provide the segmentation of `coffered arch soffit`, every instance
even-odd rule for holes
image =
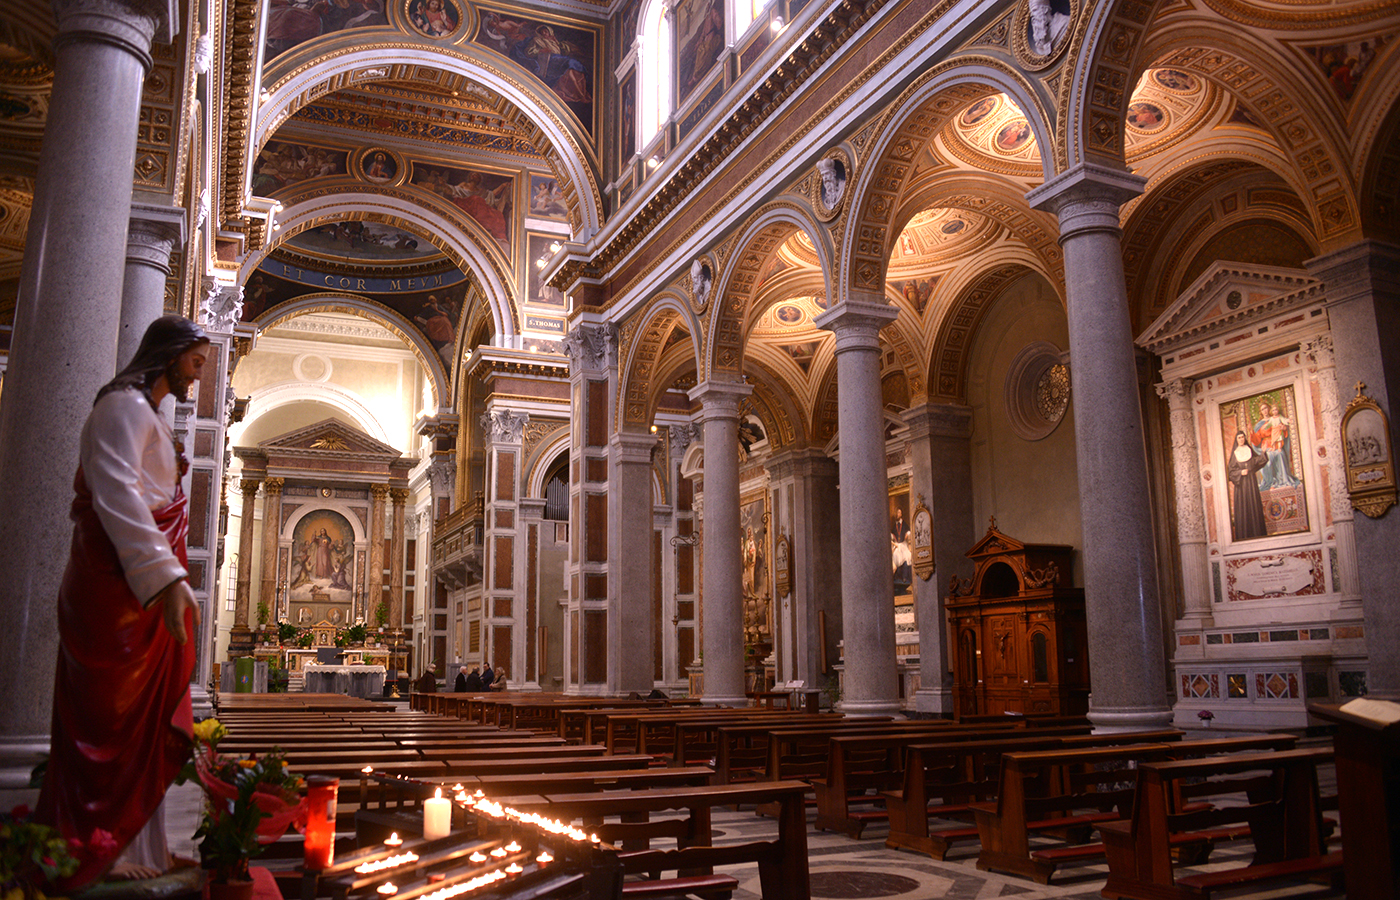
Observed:
[[[350,220],[379,222],[405,228],[437,246],[480,287],[498,339],[505,346],[520,330],[520,311],[515,297],[514,278],[497,253],[484,249],[495,243],[473,223],[470,237],[456,217],[451,219],[411,198],[387,193],[338,193],[330,196],[309,198],[282,211],[277,220],[281,226],[277,234],[279,240],[248,256],[240,268],[239,283],[245,283],[280,243],[304,231],[327,223]],[[460,329],[459,342],[466,330]]]
[[[839,238],[843,267],[834,280],[842,295],[832,299],[838,302],[850,291],[883,294],[886,268],[900,230],[898,217],[903,214],[906,220],[918,210],[908,209],[902,197],[921,151],[953,117],[977,100],[994,93],[1006,93],[1021,110],[1040,150],[1044,178],[1053,174],[1047,149],[1054,145],[1053,123],[1042,96],[1017,72],[995,59],[961,56],[949,60],[923,74],[893,103],[882,127],[869,142],[870,149],[848,190],[852,192],[847,204],[851,212],[842,223]]]
[[[1308,209],[1287,181],[1277,172],[1252,159],[1214,156],[1183,159],[1179,168],[1155,175],[1145,195],[1126,212],[1122,242],[1127,292],[1135,328],[1145,327],[1166,309],[1189,280],[1183,271],[1208,240],[1242,221],[1274,221],[1319,250]]]
[[[783,198],[759,209],[721,252],[710,303],[703,370],[708,379],[723,371],[725,380],[735,380],[741,372],[747,324],[755,315],[754,304],[765,268],[775,252],[796,232],[803,231],[812,246],[828,297],[834,263],[834,250],[828,231],[815,219],[809,207],[790,198]]]
[[[397,312],[370,299],[349,293],[337,292],[324,292],[304,295],[274,308],[255,321],[258,330],[265,331],[299,316],[312,313],[329,312],[348,314],[371,321],[385,328],[405,343],[429,377],[435,405],[440,408],[451,394],[449,385],[451,373],[445,372],[441,360],[436,351],[416,327]],[[382,440],[382,428],[375,438]]]
[[[942,318],[938,333],[932,345],[928,370],[928,399],[946,402],[966,403],[969,353],[977,328],[1004,288],[1030,271],[1038,272],[1023,259],[1005,258],[980,267],[962,287],[952,294],[947,313]]]
[[[451,47],[408,40],[396,32],[381,41],[329,48],[313,42],[278,58],[276,65],[264,73],[263,84],[269,96],[259,106],[253,137],[243,162],[245,186],[258,153],[281,125],[314,100],[341,89],[380,82],[411,80],[414,71],[426,68],[459,75],[499,96],[496,112],[513,120],[552,167],[570,207],[570,220],[575,239],[584,240],[596,233],[603,223],[601,193],[595,174],[599,162],[591,142],[580,130],[576,122],[551,99],[470,45]]]
[[[1379,130],[1377,139],[1365,164],[1361,195],[1363,215],[1369,236],[1400,242],[1400,179],[1394,175],[1400,171],[1400,103],[1390,110],[1389,118]]]
[[[663,366],[663,353],[667,369],[683,370],[687,364],[699,369],[698,339],[700,323],[684,299],[668,291],[660,295],[635,316],[636,328],[623,327],[619,333],[619,364],[618,407],[622,414],[617,417],[620,430],[642,428],[653,421],[662,394],[675,380],[675,375],[666,380],[657,376]],[[687,333],[672,339],[678,328]]]
[[[1289,180],[1300,185],[1316,233],[1325,245],[1338,246],[1353,242],[1360,236],[1360,219],[1356,193],[1359,172],[1354,169],[1346,126],[1333,89],[1305,59],[1288,53],[1279,43],[1228,28],[1225,22],[1170,16],[1162,28],[1154,28],[1144,48],[1143,59],[1151,59],[1151,67],[1179,69],[1216,83],[1232,95],[1272,136],[1279,151],[1289,161]]]
[[[792,400],[798,395],[793,385],[780,373],[770,369],[762,358],[749,358],[746,379],[753,387],[753,393],[741,403],[740,409],[743,413],[746,407],[759,417],[764,426],[770,449],[774,451],[793,445],[802,446],[809,442],[805,413]]]

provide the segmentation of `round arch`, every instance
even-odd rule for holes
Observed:
[[[318,497],[315,504],[305,504],[290,515],[279,532],[279,540],[288,540],[292,538],[296,527],[303,518],[323,510],[329,510],[339,513],[350,523],[356,545],[368,543],[369,537],[364,530],[358,516],[350,506],[341,500],[331,498],[323,499]]]
[[[359,430],[384,443],[390,444],[388,434],[369,406],[356,392],[331,384],[311,384],[300,382],[289,382],[253,391],[250,397],[250,407],[261,411],[252,421],[264,414],[280,407],[300,402],[312,401],[324,404],[344,413]]]
[[[713,378],[716,371],[727,371],[730,379],[742,372],[742,355],[756,286],[764,265],[774,252],[795,232],[802,231],[808,236],[816,252],[825,290],[830,297],[831,274],[834,270],[835,251],[826,228],[822,227],[810,207],[791,198],[784,198],[757,210],[738,233],[733,252],[722,263],[723,267],[714,284],[711,317],[700,369],[707,379]]]
[[[677,326],[685,327],[689,334],[689,340],[698,371],[700,364],[699,343],[700,323],[686,302],[670,292],[658,296],[639,314],[637,330],[619,360],[619,408],[623,413],[617,417],[619,431],[626,426],[645,426],[655,416],[655,406],[659,393],[655,388],[657,367],[669,336]]]
[[[514,302],[513,277],[491,253],[475,242],[468,240],[457,224],[407,198],[378,194],[346,193],[327,198],[312,198],[288,208],[278,216],[280,240],[284,240],[304,230],[349,216],[363,221],[403,220],[422,229],[425,237],[458,261],[482,288],[500,346],[513,346],[519,335],[519,311]],[[277,245],[270,243],[257,252],[250,254],[240,268],[239,283],[245,283]]]
[[[569,430],[566,426],[557,436],[539,448],[531,460],[526,460],[529,466],[524,497],[539,499],[543,498],[546,485],[545,478],[560,454],[569,452],[571,448],[571,438]]]
[[[1045,273],[1034,266],[1021,254],[1006,252],[986,259],[977,272],[957,289],[933,341],[928,363],[928,398],[965,404],[967,391],[967,369],[974,337],[984,317],[1006,286],[1031,271],[1045,278]]]
[[[281,124],[314,99],[333,89],[392,79],[397,66],[435,68],[471,79],[505,98],[519,110],[548,142],[547,156],[568,193],[577,197],[577,221],[573,223],[575,240],[588,240],[600,229],[603,220],[601,190],[589,161],[597,165],[588,140],[578,133],[578,127],[551,107],[543,92],[533,90],[472,46],[428,46],[396,35],[391,39],[376,41],[345,52],[326,53],[323,48],[311,47],[285,55],[271,73],[274,83],[264,86],[268,96],[259,106],[244,168],[243,189],[246,196],[250,186],[252,163],[261,148]]]
[[[444,406],[446,399],[452,396],[450,386],[452,373],[447,372],[439,355],[418,329],[397,312],[367,299],[356,295],[336,292],[325,292],[302,296],[279,305],[253,322],[262,331],[303,314],[318,312],[331,312],[346,313],[364,318],[384,327],[405,343],[429,376],[435,409]]]
[[[891,226],[890,213],[899,206],[912,156],[951,116],[982,97],[995,92],[1006,93],[1023,112],[1040,149],[1045,178],[1053,175],[1054,132],[1042,99],[1016,70],[989,58],[954,57],[923,74],[896,100],[880,130],[870,139],[870,151],[851,185],[850,210],[839,236],[840,258],[847,267],[836,281],[839,294],[831,299],[840,303],[853,291],[883,296],[886,269],[897,233]]]

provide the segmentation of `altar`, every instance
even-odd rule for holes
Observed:
[[[307,661],[303,667],[304,684],[303,691],[310,693],[331,693],[347,695],[359,698],[377,697],[382,695],[386,671],[383,665],[326,665]]]

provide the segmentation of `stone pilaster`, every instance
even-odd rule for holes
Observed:
[[[120,328],[118,333],[117,367],[125,366],[133,357],[147,326],[164,313],[165,286],[171,271],[171,251],[185,240],[186,215],[184,210],[165,207],[133,205],[129,219],[125,274],[123,283]]]
[[[966,406],[942,403],[931,403],[906,411],[904,418],[909,428],[912,498],[916,504],[921,496],[932,514],[935,573],[926,581],[916,577],[914,583],[916,625],[919,631],[920,687],[913,699],[917,711],[945,716],[954,712],[951,685],[945,681],[951,662],[947,654],[947,620],[941,591],[952,576],[969,577],[973,569],[965,551],[975,542],[971,461],[972,409]]]
[[[739,503],[738,428],[740,400],[753,390],[747,384],[707,381],[690,390],[690,398],[703,404],[700,415],[705,453],[703,484],[704,490],[702,568],[704,703],[712,705],[744,706],[748,702],[745,694],[741,538]]]
[[[657,444],[653,434],[625,432],[613,435],[610,441],[609,518],[610,522],[609,565],[612,575],[609,586],[608,687],[609,692],[625,694],[635,691],[645,695],[654,687],[653,670],[655,648],[653,644],[653,568],[652,564],[653,520],[652,453]]]
[[[393,632],[396,656],[402,655],[405,620],[404,599],[404,572],[406,505],[409,495],[408,489],[395,487],[389,491],[392,505],[390,551],[390,627]],[[406,659],[401,658],[396,661],[395,669],[406,669]]]
[[[1180,550],[1183,603],[1180,625],[1193,630],[1212,627],[1213,621],[1206,525],[1203,511],[1201,469],[1192,400],[1193,380],[1177,379],[1156,386],[1157,395],[1168,401],[1170,434],[1172,448],[1178,540]]]
[[[115,372],[120,301],[116,293],[123,277],[142,84],[151,64],[151,40],[170,40],[170,6],[158,3],[123,3],[116,0],[57,0],[52,83],[16,300],[0,421],[0,488],[0,616],[22,625],[0,633],[0,768],[13,756],[22,762],[37,749],[47,749],[52,693],[51,678],[58,645],[57,623],[53,612],[73,529],[68,516],[78,455],[78,438],[97,391]]]
[[[277,609],[277,576],[282,497],[285,479],[278,477],[269,477],[264,480],[263,523],[261,553],[261,575],[258,601],[266,603],[270,611]]]
[[[852,663],[845,668],[842,708],[848,715],[890,715],[899,709],[893,610],[883,412],[880,377],[879,330],[897,317],[897,310],[873,295],[843,300],[817,318],[815,324],[834,333],[837,371],[841,530],[841,558],[844,658]]]
[[[522,676],[517,663],[524,651],[524,640],[517,627],[517,599],[523,592],[518,590],[523,569],[519,551],[518,505],[520,496],[523,430],[529,419],[528,415],[493,405],[480,419],[489,480],[485,485],[484,535],[487,564],[483,597],[482,623],[484,652],[497,670],[506,669],[507,679],[519,683]]]
[[[1309,272],[1324,282],[1335,364],[1335,379],[1344,401],[1355,395],[1358,383],[1388,414],[1392,447],[1400,447],[1400,427],[1397,423],[1395,398],[1400,397],[1400,247],[1367,240],[1307,262]],[[1366,563],[1358,570],[1368,657],[1367,688],[1372,698],[1400,700],[1400,604],[1394,602],[1400,591],[1400,514],[1393,508],[1377,520],[1361,514],[1353,517],[1355,555]]]
[[[367,623],[377,627],[376,609],[383,600],[384,530],[385,508],[390,488],[385,484],[372,484],[370,488],[369,571],[365,614]],[[385,623],[385,627],[390,627],[390,621]]]
[[[228,658],[233,659],[251,652],[253,642],[249,624],[251,600],[252,563],[254,550],[255,504],[260,485],[258,480],[242,478],[239,485],[242,498],[240,514],[239,545],[236,573],[234,623],[229,635]]]
[[[1323,422],[1322,442],[1326,450],[1330,505],[1338,559],[1338,574],[1341,581],[1333,587],[1341,594],[1343,603],[1359,603],[1361,595],[1354,526],[1354,512],[1347,489],[1346,468],[1341,442],[1340,425],[1344,410],[1337,381],[1334,349],[1331,334],[1324,334],[1303,342],[1301,348],[1304,355],[1313,365],[1313,378],[1317,381]]]
[[[1165,727],[1172,715],[1167,700],[1156,565],[1145,442],[1136,363],[1122,259],[1119,211],[1121,204],[1142,191],[1143,177],[1090,164],[1080,164],[1026,195],[1032,206],[1057,214],[1065,263],[1078,466],[1084,539],[1083,558],[1092,690],[1089,718],[1100,728],[1125,729]]]

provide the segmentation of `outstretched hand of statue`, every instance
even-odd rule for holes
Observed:
[[[192,590],[186,580],[182,578],[173,582],[157,594],[152,603],[161,605],[164,625],[180,645],[186,644],[190,634],[186,629],[186,611],[193,613],[191,631],[197,632],[200,618],[198,606]]]

